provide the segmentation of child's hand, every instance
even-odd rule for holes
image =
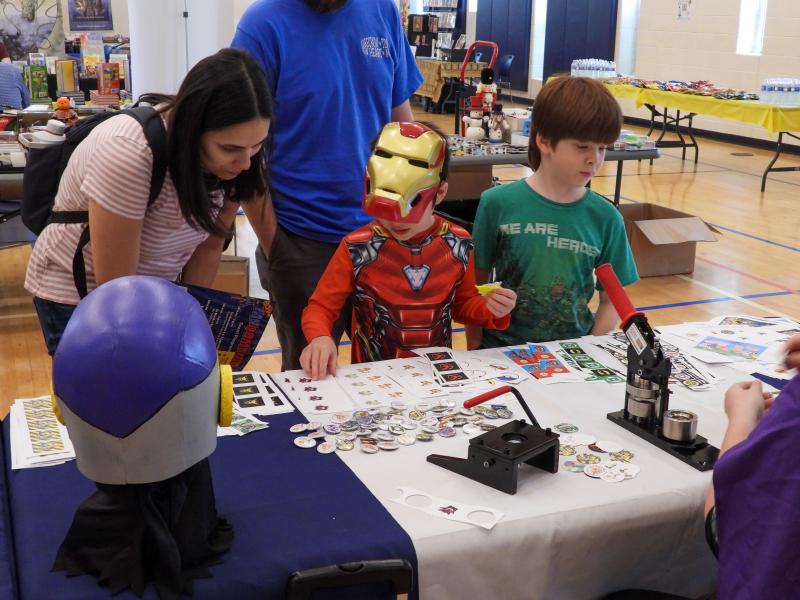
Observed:
[[[300,357],[300,362],[301,366],[307,375],[316,380],[324,378],[328,374],[335,375],[337,360],[337,347],[332,337],[328,336],[320,336],[313,339],[303,350]]]
[[[800,334],[795,334],[788,342],[786,348],[785,363],[788,369],[796,368],[800,368]]]
[[[493,290],[486,296],[487,301],[486,304],[487,308],[492,315],[497,318],[501,318],[510,313],[516,305],[517,295],[513,290],[501,287]]]
[[[773,401],[773,395],[763,392],[761,381],[749,381],[733,384],[725,394],[725,410],[730,423],[735,423],[753,429],[761,418],[765,410],[769,409]]]

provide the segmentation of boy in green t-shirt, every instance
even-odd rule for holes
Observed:
[[[587,78],[563,77],[546,84],[537,96],[533,113],[529,147],[529,162],[535,173],[526,179],[488,190],[482,194],[473,231],[477,283],[485,283],[494,271],[493,279],[516,291],[518,298],[508,329],[503,331],[467,327],[468,348],[493,347],[571,338],[589,334],[603,335],[617,326],[618,317],[613,306],[594,278],[594,267],[607,262],[611,263],[622,284],[629,285],[639,279],[627,239],[622,216],[610,202],[585,187],[603,163],[606,147],[618,138],[623,116],[616,101],[603,84]],[[599,290],[599,308],[594,316],[588,306],[595,289]]]

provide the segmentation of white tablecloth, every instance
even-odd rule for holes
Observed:
[[[505,494],[425,461],[431,452],[466,458],[469,437],[460,432],[455,438],[437,440],[374,455],[354,451],[337,453],[409,534],[417,551],[420,592],[422,600],[460,600],[476,598],[523,599],[590,599],[624,588],[643,588],[694,596],[713,589],[717,565],[704,540],[702,508],[711,472],[701,473],[606,419],[606,414],[624,407],[624,384],[570,383],[545,386],[531,379],[518,387],[543,428],[567,421],[600,439],[617,441],[635,454],[633,462],[642,468],[637,478],[614,484],[563,470],[553,474],[522,465],[517,495]],[[390,500],[399,496],[398,486],[406,486],[457,502],[496,508],[506,515],[491,531],[476,526],[443,520]],[[698,433],[719,447],[726,425],[722,399],[729,384],[746,377],[724,367],[715,371],[728,378],[713,391],[693,392],[674,385],[669,407],[689,409],[699,415]],[[518,419],[526,417],[513,396],[507,395],[494,401],[505,401]]]

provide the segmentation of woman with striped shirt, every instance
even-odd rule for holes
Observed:
[[[149,275],[200,286],[210,286],[217,270],[223,245],[240,203],[259,238],[269,239],[264,233],[271,231],[270,212],[263,210],[268,186],[265,144],[273,112],[272,99],[260,66],[243,50],[225,49],[199,62],[186,76],[176,96],[155,96],[167,133],[167,173],[158,198],[148,206],[153,155],[138,121],[130,115],[116,116],[96,126],[89,136],[75,149],[62,176],[53,209],[57,211],[88,211],[91,241],[83,250],[88,291],[114,278],[130,275]],[[43,230],[34,247],[26,275],[25,288],[32,294],[49,353],[54,353],[66,324],[80,299],[73,277],[73,259],[84,224],[51,223]]]

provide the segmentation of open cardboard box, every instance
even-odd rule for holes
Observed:
[[[626,231],[636,263],[638,272],[641,277],[691,273],[694,269],[697,241],[716,241],[715,233],[721,233],[694,215],[648,203],[620,205],[619,209],[625,220]]]
[[[222,254],[221,261],[215,278],[210,288],[244,296],[249,296],[249,258],[245,257],[228,255]]]

